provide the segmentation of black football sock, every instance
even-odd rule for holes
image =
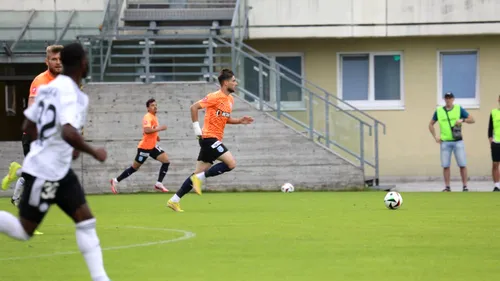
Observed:
[[[163,163],[160,169],[159,175],[158,178],[158,182],[162,183],[161,182],[164,180],[164,176],[165,177],[168,170],[169,166],[170,163]]]
[[[128,177],[137,171],[132,167],[130,167],[126,169],[117,179],[118,183],[119,182]]]
[[[205,177],[212,177],[220,175],[231,170],[224,162],[221,162],[211,167],[210,169],[205,172]]]
[[[189,176],[182,185],[180,189],[176,192],[176,195],[180,198],[181,198],[186,194],[191,191],[192,187],[193,188],[191,179],[189,178],[192,176]]]

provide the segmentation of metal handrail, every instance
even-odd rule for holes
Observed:
[[[278,68],[286,70],[286,71],[302,81],[321,91],[322,93],[331,97],[347,106],[353,110],[370,119],[378,124],[382,126],[384,135],[386,132],[386,124],[364,112],[355,107],[334,95],[333,95],[326,90],[319,86],[307,80],[303,77],[285,66],[280,64]],[[245,43],[241,43],[243,47],[250,49],[251,51],[255,53],[259,56],[269,60],[268,56],[256,50]],[[231,44],[219,36],[215,36],[215,39],[219,40],[222,43],[230,46]],[[241,51],[241,47],[237,47],[240,49]]]
[[[188,0],[184,2],[177,2],[170,0],[128,0],[128,4],[135,5],[139,8],[143,5],[174,5],[168,9],[184,9],[197,8],[201,5],[201,8],[232,8],[235,6],[234,1],[218,0],[212,0],[209,2],[201,2],[198,0]]]
[[[263,99],[263,96],[258,97],[253,93],[248,94],[260,103],[260,110],[264,110],[264,106],[277,112],[277,119],[284,117],[299,126],[307,130],[311,139],[318,137],[318,143],[322,144],[319,139],[323,139],[326,146],[333,145],[359,161],[359,167],[365,172],[365,165],[374,168],[375,172],[375,181],[378,186],[380,164],[379,163],[378,125],[381,125],[385,135],[385,124],[331,94],[324,89],[308,81],[303,77],[292,70],[278,63],[274,66],[268,65],[250,53],[251,52],[256,53],[265,59],[270,60],[267,56],[249,47],[250,52],[243,50],[246,45],[235,45],[218,36],[214,36],[213,41],[220,47],[230,47],[233,54],[233,64],[239,63],[237,57],[241,55],[258,65],[259,69],[259,85],[263,82],[261,76],[263,71],[268,73],[272,73],[278,77],[302,89],[304,95],[309,98],[309,124],[306,124],[280,109],[280,101],[277,101],[275,106],[271,105]],[[328,116],[329,116],[329,107],[341,112],[347,116],[358,122],[359,126],[360,149],[359,153],[352,152],[347,147],[340,144],[330,138]],[[324,103],[326,108],[325,113],[326,120],[324,134],[316,130],[313,120],[313,99]],[[364,132],[366,126],[370,137],[372,134],[372,129],[374,129],[374,161],[370,161],[365,154],[365,139]],[[368,123],[352,113],[357,112],[371,120],[373,124]],[[347,110],[334,101],[339,101],[344,104],[353,109],[353,111]],[[333,97],[333,103],[329,98]],[[308,88],[311,84],[313,89]],[[259,91],[262,96],[262,90]],[[350,161],[342,156],[345,160]],[[314,92],[319,91],[319,93]]]
[[[231,23],[231,27],[234,28],[236,23],[236,19],[239,14],[240,4],[241,6],[241,0],[237,0],[235,6]]]

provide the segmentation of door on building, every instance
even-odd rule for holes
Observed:
[[[0,81],[0,129],[1,127],[0,141],[14,141],[21,140],[22,132],[21,128],[24,117],[23,111],[26,107],[28,102],[29,90],[31,83],[29,80],[22,81],[4,81]]]
[[[30,87],[33,79],[40,73],[46,70],[47,66],[43,63],[6,63],[0,65],[0,141],[17,141],[21,140],[22,134],[21,127],[24,120],[23,110],[27,107]]]

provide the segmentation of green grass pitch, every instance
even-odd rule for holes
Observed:
[[[207,280],[228,281],[260,281],[351,280],[355,281],[398,280],[452,281],[491,280],[498,278],[500,255],[500,196],[494,193],[403,193],[404,203],[400,210],[387,210],[383,202],[384,192],[298,192],[292,193],[208,193],[201,196],[188,194],[181,203],[185,213],[175,213],[165,206],[170,194],[152,194],[89,196],[88,200],[96,218],[107,271],[113,281],[162,280],[203,281]],[[0,280],[52,281],[57,280],[90,280],[84,261],[77,249],[72,222],[54,205],[40,229],[44,234],[24,243],[0,236]],[[0,200],[0,209],[16,212],[7,197]]]

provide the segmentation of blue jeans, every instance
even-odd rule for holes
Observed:
[[[444,142],[446,141],[441,142],[440,151],[441,160],[441,164],[443,168],[449,168],[451,163],[451,154],[454,153],[456,161],[459,167],[466,167],[466,157],[465,148],[463,140],[459,141],[454,141]]]

